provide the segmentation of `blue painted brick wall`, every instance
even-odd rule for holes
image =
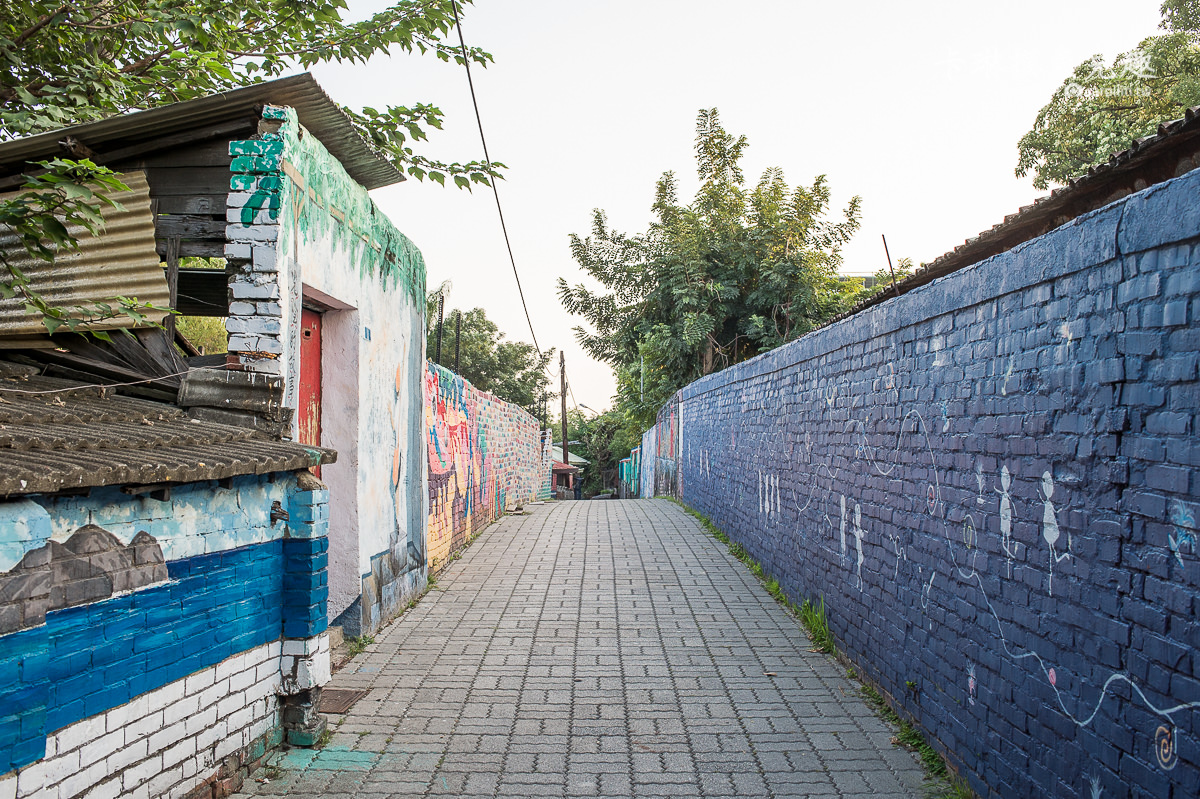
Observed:
[[[658,416],[659,493],[673,489],[663,474],[678,466],[681,496],[741,543],[795,599],[824,596],[839,648],[929,734],[983,795],[1195,797],[1200,789],[1200,553],[1196,540],[1200,501],[1200,381],[1200,175],[1200,170],[1119,201],[1049,234],[683,389],[675,454],[663,448],[670,408]]]
[[[295,491],[289,497],[289,512],[300,511],[301,520],[280,529],[275,540],[167,562],[169,582],[98,602],[49,612],[44,625],[0,637],[0,774],[35,761],[45,754],[45,734],[121,705],[138,696],[216,664],[236,654],[284,637],[308,638],[326,630],[327,568],[326,522],[322,509],[329,499],[327,490]],[[249,477],[238,479],[252,484],[265,478]],[[165,518],[159,523],[165,527],[174,523]]]

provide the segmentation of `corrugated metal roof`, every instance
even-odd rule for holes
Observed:
[[[107,223],[101,236],[93,236],[77,225],[67,228],[79,241],[79,251],[62,253],[51,263],[28,257],[17,237],[10,232],[0,236],[0,247],[27,276],[33,289],[52,305],[60,307],[91,306],[98,301],[108,301],[117,295],[136,298],[141,302],[167,308],[170,293],[155,248],[155,228],[146,176],[141,170],[121,175],[131,191],[114,194],[110,197],[122,206],[121,210],[105,207],[100,210]],[[47,331],[40,315],[27,312],[21,298],[0,299],[0,337],[43,334]],[[123,316],[88,324],[89,329],[115,329],[135,326],[129,317]],[[160,323],[165,312],[149,316]]]
[[[1155,134],[1133,140],[1129,148],[1111,155],[1108,161],[1089,168],[1086,174],[1070,180],[1068,185],[1060,188],[1007,216],[1004,220],[929,263],[924,264],[912,275],[896,283],[895,290],[890,286],[836,318],[840,319],[896,296],[945,275],[979,262],[1046,233],[1069,222],[1079,216],[1130,194],[1200,167],[1200,105],[1187,109],[1183,118],[1161,124]]]
[[[216,124],[242,115],[257,114],[263,104],[289,106],[296,110],[300,123],[338,159],[353,179],[369,190],[406,180],[404,175],[357,133],[347,115],[322,89],[310,73],[302,74],[236,89],[210,96],[123,115],[7,142],[0,143],[0,164],[20,169],[27,161],[62,155],[61,141],[68,137],[74,138],[97,153],[97,163],[104,163],[104,153],[208,124]]]
[[[300,469],[336,460],[336,454],[331,450],[270,439],[247,428],[197,421],[174,405],[115,395],[112,390],[61,379],[26,374],[21,367],[0,361],[0,476],[0,497],[110,485],[185,482]]]

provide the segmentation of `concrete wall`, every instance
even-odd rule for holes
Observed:
[[[330,676],[325,614],[325,490],[302,486],[295,475],[236,477],[227,489],[209,481],[173,487],[170,501],[127,496],[115,488],[93,489],[87,497],[40,496],[0,503],[0,761],[0,788],[0,795],[68,798],[96,789],[95,796],[212,796],[197,785],[235,787],[249,766],[283,736],[279,697],[318,687]]]
[[[794,599],[823,597],[839,649],[928,733],[984,796],[1194,796],[1200,792],[1200,560],[1195,538],[1200,502],[1200,381],[1200,177],[1200,170],[1123,199],[1046,235],[684,388],[675,418],[681,496],[744,546]],[[672,414],[665,408],[656,429],[660,471]]]
[[[231,283],[230,349],[241,367],[284,376],[286,405],[296,409],[299,378],[299,323],[303,305],[323,311],[321,444],[339,450],[338,462],[322,468],[331,492],[330,559],[330,615],[352,635],[374,631],[398,612],[424,586],[426,510],[423,399],[425,266],[420,252],[373,203],[367,193],[313,135],[301,129],[292,109],[267,107],[259,139],[230,143],[234,156],[227,258],[237,271]]]
[[[537,420],[522,409],[474,387],[470,382],[431,362],[427,364],[425,387],[425,410],[429,483],[428,555],[430,568],[437,568],[492,521],[508,510],[543,496],[547,492],[550,467],[548,438],[543,436]]]

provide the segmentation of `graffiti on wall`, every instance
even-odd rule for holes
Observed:
[[[1200,297],[1195,225],[1183,244],[1155,244],[1178,219],[1173,202],[1193,207],[1199,172],[1137,204],[1132,223],[1120,203],[1001,256],[687,387],[681,396],[688,422],[680,437],[682,498],[742,544],[795,597],[827,597],[833,630],[863,670],[933,734],[944,735],[951,756],[986,789],[1008,795],[1196,795],[1200,788],[1200,682],[1195,671],[1194,609],[1200,598],[1200,566],[1196,542],[1195,318],[1178,312]],[[1159,250],[1113,253],[1116,228],[1125,243],[1144,235]],[[1127,334],[1124,319],[1152,320]],[[1146,210],[1152,199],[1167,210],[1157,218]],[[991,291],[1003,273],[1005,293]]]
[[[540,430],[537,420],[523,410],[471,385],[466,379],[429,362],[425,378],[425,412],[427,436],[429,515],[426,549],[431,569],[445,563],[449,556],[507,510],[546,495],[549,484],[549,440]]]

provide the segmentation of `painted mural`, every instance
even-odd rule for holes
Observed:
[[[696,382],[681,392],[688,423],[680,436],[682,497],[743,545],[794,599],[824,597],[840,651],[935,738],[983,796],[1194,796],[1200,794],[1200,668],[1195,610],[1200,604],[1200,555],[1194,546],[1200,491],[1193,474],[1199,447],[1193,422],[1200,391],[1193,343],[1199,322],[1177,312],[1200,297],[1200,220],[1177,213],[1200,195],[1200,172],[1114,205],[1000,256],[918,289],[759,358]],[[656,425],[660,453],[672,423],[669,405]],[[1128,331],[1128,318],[1147,323]]]
[[[548,490],[550,467],[548,438],[540,431],[538,421],[525,411],[471,385],[468,381],[437,365],[428,362],[425,380],[425,414],[427,429],[428,487],[429,512],[427,550],[431,570],[447,562],[448,558],[505,511],[544,496]]]
[[[267,106],[258,139],[230,143],[233,173],[229,206],[236,209],[241,226],[232,226],[227,258],[237,271],[231,281],[230,348],[251,368],[285,376],[285,405],[297,408],[300,377],[300,323],[302,308],[321,312],[321,344],[314,357],[321,357],[321,444],[339,451],[339,460],[321,471],[331,490],[330,612],[348,635],[371,633],[400,611],[423,586],[426,572],[425,532],[426,518],[423,396],[425,264],[419,249],[392,223],[321,141],[300,126],[294,109]]]

